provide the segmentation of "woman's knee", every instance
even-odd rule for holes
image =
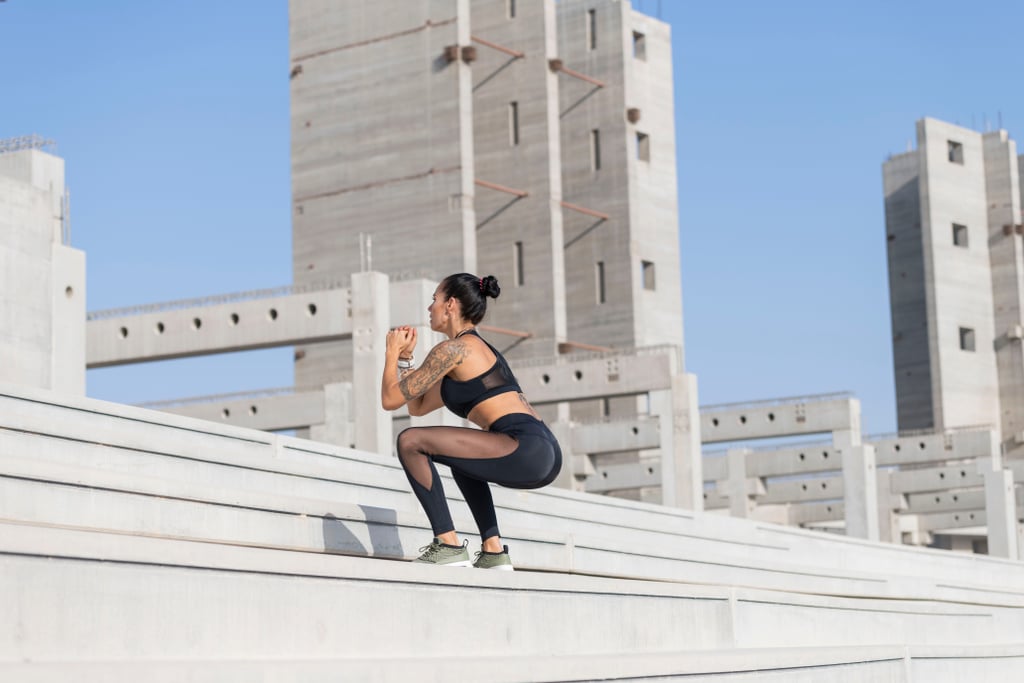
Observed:
[[[396,442],[396,446],[399,457],[403,462],[407,459],[418,455],[422,455],[421,449],[422,443],[422,428],[412,427],[405,429],[399,433]]]

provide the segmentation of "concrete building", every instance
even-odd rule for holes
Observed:
[[[81,395],[85,394],[85,254],[69,246],[69,225],[66,219],[66,200],[63,159],[43,151],[46,141],[33,135],[0,141],[0,293],[0,359],[0,381]]]
[[[678,241],[670,36],[668,25],[633,11],[629,2],[617,0],[420,0],[362,0],[340,4],[322,0],[291,1],[294,282],[297,286],[347,279],[350,273],[373,269],[394,277],[410,271],[434,281],[459,270],[497,276],[503,292],[486,319],[492,340],[513,358],[544,357],[579,348],[614,348],[683,343]],[[296,352],[296,386],[305,387],[349,379],[351,372],[343,342],[302,346]],[[635,401],[624,399],[619,407],[604,401],[574,408],[574,413],[636,411]]]
[[[1019,163],[1015,143],[1004,130],[983,133],[928,118],[917,122],[917,149],[890,158],[883,166],[894,358],[899,428],[940,430],[986,424],[1000,428],[1004,450],[1011,454],[1024,444],[1024,362],[1021,345],[1022,301],[1024,297],[1024,263],[1022,259]]]

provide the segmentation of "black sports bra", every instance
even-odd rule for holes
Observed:
[[[474,328],[464,334],[473,334],[482,340],[495,355],[496,359],[491,368],[477,377],[463,381],[456,380],[446,376],[441,381],[441,397],[444,404],[450,411],[464,419],[474,407],[488,398],[507,392],[520,392],[521,388],[503,356],[477,333]]]

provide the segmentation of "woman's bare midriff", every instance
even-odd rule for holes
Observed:
[[[487,430],[491,424],[500,418],[510,414],[528,414],[539,420],[540,418],[526,399],[524,394],[516,392],[506,392],[487,399],[475,406],[466,417],[482,429]]]

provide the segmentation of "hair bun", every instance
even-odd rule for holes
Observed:
[[[482,278],[481,283],[481,288],[484,295],[493,298],[497,298],[501,291],[496,278],[492,275],[489,275]]]

